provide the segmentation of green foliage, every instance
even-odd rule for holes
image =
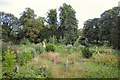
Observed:
[[[50,43],[46,45],[46,51],[55,51],[55,47],[51,44]]]
[[[0,21],[1,25],[0,23],[1,26],[0,26],[2,29],[2,39],[5,41],[10,41],[11,39],[14,40],[15,40],[16,35],[15,32],[17,32],[17,27],[18,29],[17,24],[18,20],[17,17],[16,17],[12,14],[10,13],[0,12]],[[14,39],[12,39],[12,38],[13,38]]]
[[[42,78],[41,75],[38,74],[39,71],[36,71],[32,69],[28,70],[30,71],[25,71],[15,74],[14,74],[13,78]]]
[[[112,50],[112,54],[119,56],[120,54],[120,50]]]
[[[45,51],[45,48],[42,47],[42,44],[39,43],[35,45],[35,49],[37,53],[41,53]]]
[[[109,42],[106,44],[111,45],[114,47],[112,48],[118,49],[120,48],[119,41],[120,40],[119,37],[120,30],[119,32],[120,28],[119,30],[119,24],[118,24],[120,20],[119,16],[118,16],[120,9],[120,7],[112,7],[114,8],[104,11],[100,16],[102,17],[98,18],[90,19],[84,22],[83,33],[85,37],[89,40],[89,42],[95,43],[99,44],[97,43],[101,43],[105,41],[107,41]]]
[[[65,45],[61,44],[59,45],[54,45],[55,49],[55,52],[66,53],[67,51],[67,49]]]
[[[44,78],[50,78],[50,73],[48,72],[42,72],[39,70],[30,69],[27,71],[22,71],[18,73],[13,74],[13,77],[11,78],[41,78],[39,79]],[[44,73],[45,76],[43,76]]]
[[[53,34],[53,36],[49,38],[49,43],[53,44],[53,45],[57,43],[56,35],[55,37]]]
[[[24,12],[22,14],[20,18],[21,25],[23,26],[21,33],[22,35],[23,36],[27,38],[32,42],[35,42],[36,43],[41,41],[39,37],[41,37],[39,35],[42,30],[43,30],[44,24],[44,18],[42,17],[37,17],[39,18],[35,19],[36,14],[34,14],[34,10],[30,9],[31,8],[26,8]]]
[[[76,41],[75,40],[74,46],[79,46],[80,44],[79,40],[80,42],[80,37],[81,37],[80,35]]]
[[[2,46],[2,55],[4,55],[4,54],[7,49],[7,47],[3,42],[1,48]]]
[[[112,54],[108,54],[104,53],[105,54],[98,55],[98,54],[94,56],[94,58],[95,62],[101,65],[106,66],[114,67],[118,67],[118,56]]]
[[[0,39],[2,39],[2,26],[0,24]]]
[[[60,45],[61,44],[65,44],[67,41],[65,37],[62,38],[62,35],[59,40]]]
[[[106,46],[98,46],[100,47],[96,46],[93,46],[89,48],[94,54],[103,54],[105,52]]]
[[[0,79],[2,79],[2,56],[0,54]]]
[[[87,47],[83,47],[82,50],[82,56],[86,58],[88,58],[92,57],[93,53],[94,52],[90,51],[91,50]]]
[[[25,45],[21,45],[19,49],[17,60],[17,62],[21,64],[22,65],[27,61],[31,59],[36,56],[37,53],[33,45],[31,43],[32,46]]]
[[[46,20],[50,27],[50,29],[54,30],[53,31],[57,29],[57,10],[55,9],[50,9],[48,13],[47,14],[47,20]]]
[[[6,52],[5,50],[5,55],[2,57],[4,58],[3,63],[3,67],[2,72],[3,78],[6,78],[6,76],[12,77],[10,76],[13,74],[14,64],[16,60],[15,61],[16,55],[13,53],[12,53],[8,48]]]
[[[67,45],[66,47],[67,51],[69,54],[72,53],[73,53],[73,46],[71,45]]]
[[[20,42],[20,44],[24,44],[25,45],[30,44],[29,40],[24,37]]]
[[[27,50],[32,52],[33,56],[36,54],[36,51],[34,47],[35,47],[34,44],[29,44],[27,45],[21,45],[19,49],[19,53],[23,53]]]
[[[27,61],[31,59],[32,59],[33,56],[31,51],[27,50],[26,49],[23,53],[19,53],[18,55],[17,62],[21,65],[22,65]]]
[[[75,11],[72,7],[71,5],[67,5],[65,2],[62,7],[61,5],[59,9],[60,13],[59,15],[60,17],[60,27],[57,29],[61,30],[63,38],[64,37],[66,37],[67,41],[67,44],[73,44],[77,38],[78,37],[77,32],[78,24],[77,26],[78,22],[75,15],[76,12]]]
[[[86,21],[85,21],[83,29],[83,33],[85,37],[90,41],[88,42],[95,41],[97,42],[95,43],[97,43],[99,39],[98,34],[99,36],[99,26],[98,28],[99,25],[98,24],[99,18],[93,18],[95,19],[90,19]]]

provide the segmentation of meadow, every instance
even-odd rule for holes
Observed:
[[[120,52],[120,51],[112,49],[113,48],[103,45],[105,46],[99,46],[91,45],[90,47],[86,48],[85,46],[81,45],[75,45],[77,44],[71,45],[58,44],[50,43],[46,43],[46,48],[44,48],[42,43],[35,44],[28,42],[25,43],[27,44],[13,45],[9,45],[9,47],[5,49],[5,54],[3,54],[3,58],[2,77],[5,78],[119,78],[118,72],[119,74],[118,63],[118,55]],[[56,53],[59,54],[59,60],[54,65],[54,56]],[[14,72],[14,63],[18,63],[17,64],[19,68],[18,72]],[[45,71],[41,71],[40,68],[43,64],[46,68],[46,70]],[[17,52],[17,55],[15,55],[15,52]],[[84,56],[86,55],[90,56],[88,57]],[[5,47],[5,43],[4,46]]]

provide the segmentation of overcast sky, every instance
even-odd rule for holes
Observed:
[[[100,17],[100,13],[101,14],[106,10],[110,9],[118,5],[119,0],[0,0],[0,11],[3,11],[7,13],[11,13],[15,15],[15,16],[19,18],[20,17],[20,13],[24,11],[26,7],[29,7],[35,11],[35,15],[36,13],[38,17],[39,16],[45,17],[46,13],[49,9],[55,9],[55,8],[57,9],[64,3],[70,4],[76,12],[76,18],[78,19],[79,23],[79,28],[82,28],[83,26],[84,21],[88,20],[89,19],[98,18]]]

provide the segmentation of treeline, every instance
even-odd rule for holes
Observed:
[[[113,46],[113,48],[118,49],[120,49],[120,23],[119,25],[120,21],[120,7],[114,7],[114,8],[107,10],[100,15],[100,18],[88,19],[90,20],[85,21],[83,29],[83,33],[86,38],[87,38],[89,42],[94,43],[98,43],[96,44],[100,43],[107,42],[108,44]]]
[[[84,22],[84,24],[83,29],[78,30],[78,21],[76,18],[76,13],[74,9],[73,9],[71,5],[67,5],[65,2],[63,5],[59,7],[59,14],[58,14],[56,9],[51,9],[48,11],[46,16],[44,17],[37,16],[34,12],[34,10],[30,8],[26,8],[20,15],[20,17],[19,19],[12,14],[10,13],[0,12],[0,25],[2,28],[2,32],[0,32],[0,34],[2,34],[1,38],[6,42],[10,41],[14,43],[20,43],[21,40],[25,38],[29,40],[31,42],[38,43],[44,41],[42,40],[46,40],[48,43],[51,37],[57,38],[56,39],[58,43],[59,43],[61,39],[65,40],[65,44],[74,44],[75,42],[79,37],[80,36],[87,38],[89,43],[94,43],[98,44],[101,43],[108,42],[109,45],[116,49],[120,49],[120,43],[119,45],[120,39],[120,25],[118,24],[120,21],[120,17],[119,13],[120,11],[120,7],[115,7],[106,11],[102,13],[100,18],[98,18],[90,19]],[[57,16],[58,15],[60,16]]]
[[[21,39],[25,38],[29,39],[30,42],[38,43],[44,40],[49,41],[49,38],[54,36],[57,40],[59,43],[59,39],[65,38],[66,40],[66,44],[73,44],[78,37],[78,20],[76,18],[75,11],[72,7],[71,5],[67,5],[65,2],[59,9],[59,16],[57,16],[57,10],[55,9],[50,9],[47,13],[46,17],[37,17],[37,16],[34,12],[34,10],[30,8],[26,8],[20,15],[21,15],[19,19],[12,14],[7,13],[3,12],[0,12],[0,24],[2,27],[2,37],[3,41],[11,41],[17,43],[19,43]]]

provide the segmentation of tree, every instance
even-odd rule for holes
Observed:
[[[22,12],[21,15],[20,19],[21,25],[25,25],[27,21],[27,20],[32,19],[34,19],[36,16],[36,14],[35,14],[33,9],[29,8],[25,8],[25,11]]]
[[[119,44],[120,40],[119,42],[120,37],[118,36],[120,36],[119,21],[119,14],[118,16],[120,9],[120,7],[114,7],[114,8],[107,10],[101,14],[101,18],[97,19],[99,18],[90,19],[88,20],[84,23],[83,32],[84,36],[87,38],[88,38],[89,41],[97,40],[98,42],[98,40],[101,41],[108,41],[111,46],[112,44],[113,48],[118,49],[119,49],[120,44],[119,46]]]
[[[114,7],[111,11],[113,19],[112,17],[112,24],[113,28],[111,32],[111,43],[113,47],[113,48],[118,49],[120,50],[120,43],[119,45],[120,41],[120,23],[119,25],[120,21],[120,7]]]
[[[57,13],[56,9],[52,9],[48,11],[50,12],[47,13],[47,19],[46,20],[48,24],[52,30],[57,29],[58,25],[57,27]]]
[[[57,32],[58,27],[57,22],[57,13],[56,9],[50,9],[48,13],[47,11],[47,15],[46,22],[48,23],[48,27],[47,31],[49,32],[49,39],[51,35],[51,38],[53,36],[57,36],[56,32],[57,34],[56,30]]]
[[[100,26],[100,35],[102,40],[106,40],[109,41],[110,44],[114,46],[118,44],[117,42],[116,42],[118,38],[117,39],[118,31],[117,29],[118,25],[118,16],[117,16],[119,12],[120,8],[118,7],[114,7],[114,8],[107,10],[102,14],[101,13]]]
[[[84,36],[88,39],[89,42],[93,41],[97,41],[95,42],[98,43],[99,37],[99,18],[93,18],[95,19],[91,19],[87,20],[84,24],[83,31]]]
[[[34,10],[30,9],[31,8],[26,8],[26,9],[22,14],[20,18],[21,24],[23,27],[21,30],[23,30],[21,32],[22,36],[23,36],[27,38],[32,42],[37,42],[41,41],[39,38],[40,32],[44,26],[44,18],[42,17],[38,17],[40,18],[35,19],[36,14],[34,14]]]
[[[118,45],[117,45],[117,49],[119,49],[120,50],[120,44],[119,44],[120,43],[120,11],[119,11],[119,15],[118,15],[118,25],[117,25],[117,43]],[[119,9],[120,10],[120,9]]]
[[[14,39],[14,37],[18,35],[15,34],[17,34],[18,24],[17,26],[18,22],[17,16],[16,18],[13,14],[2,12],[0,12],[0,24],[2,27],[2,39],[3,37],[4,41],[8,41],[12,39],[13,41]]]
[[[78,37],[77,32],[78,25],[76,24],[78,24],[78,20],[76,18],[75,12],[76,13],[74,9],[71,7],[73,6],[67,5],[65,2],[62,7],[61,5],[60,9],[59,7],[60,15],[59,13],[60,19],[60,27],[58,29],[62,32],[64,32],[60,35],[63,36],[65,36],[68,42],[67,43],[67,44],[71,43],[69,44],[73,44],[77,38]]]

